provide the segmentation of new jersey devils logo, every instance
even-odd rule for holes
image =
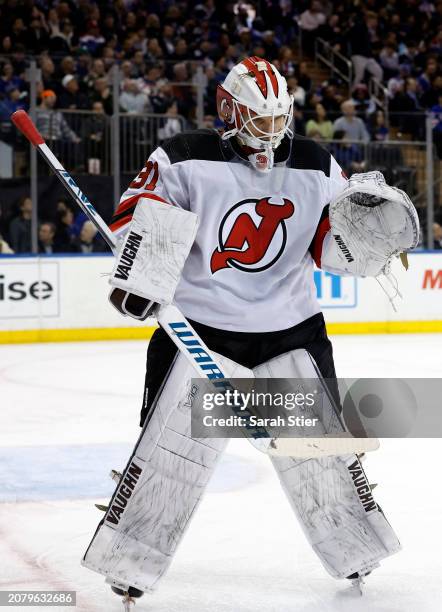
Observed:
[[[283,204],[270,204],[270,197],[259,199],[246,199],[234,205],[226,214],[222,220],[219,228],[218,237],[219,246],[213,253],[211,259],[211,271],[214,273],[224,268],[233,267],[246,272],[260,272],[272,266],[280,257],[284,250],[287,238],[287,232],[285,221],[294,214],[295,206],[291,201],[285,198]]]

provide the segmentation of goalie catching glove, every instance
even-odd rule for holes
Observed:
[[[138,202],[129,228],[120,248],[109,283],[113,288],[109,297],[112,304],[123,314],[142,320],[152,315],[152,311],[157,304],[168,304],[172,302],[181,274],[183,267],[196,236],[198,221],[196,214],[162,202],[149,199],[141,198]]]
[[[416,209],[404,191],[387,185],[381,172],[375,171],[366,173],[355,174],[349,179],[348,186],[330,204],[329,212],[330,230],[324,240],[321,259],[321,267],[333,273],[365,277],[370,276],[374,277],[387,272],[391,261],[394,256],[417,247],[419,236],[419,221]]]

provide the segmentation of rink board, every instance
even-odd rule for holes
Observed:
[[[117,339],[149,339],[155,329],[154,320],[139,322],[119,314],[108,302],[108,276],[112,268],[113,257],[100,255],[81,256],[42,256],[38,257],[2,256],[0,260],[0,343],[25,342],[98,340]],[[442,332],[442,251],[423,251],[409,255],[410,268],[406,273],[397,260],[393,268],[403,299],[395,299],[396,313],[375,279],[358,279],[337,276],[316,269],[313,280],[330,333],[373,333]]]

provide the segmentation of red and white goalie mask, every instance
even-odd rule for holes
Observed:
[[[218,85],[217,94],[217,108],[219,117],[226,123],[226,130],[221,138],[227,139],[235,135],[247,152],[249,160],[258,171],[269,171],[273,167],[274,151],[279,145],[286,134],[292,139],[293,135],[291,128],[293,116],[293,96],[288,93],[286,80],[271,63],[261,58],[254,56],[245,59],[231,69],[222,85]]]

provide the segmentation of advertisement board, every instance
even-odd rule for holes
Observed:
[[[31,257],[4,256],[0,258],[0,342],[56,341],[125,338],[149,338],[154,329],[155,320],[140,322],[119,314],[108,302],[109,287],[107,280],[113,264],[112,256],[53,256]],[[382,280],[383,289],[377,279],[367,279],[338,276],[322,270],[314,270],[314,278],[318,299],[325,316],[329,333],[442,332],[442,252],[417,252],[409,255],[409,269],[405,271],[398,259],[392,267],[392,276]]]

